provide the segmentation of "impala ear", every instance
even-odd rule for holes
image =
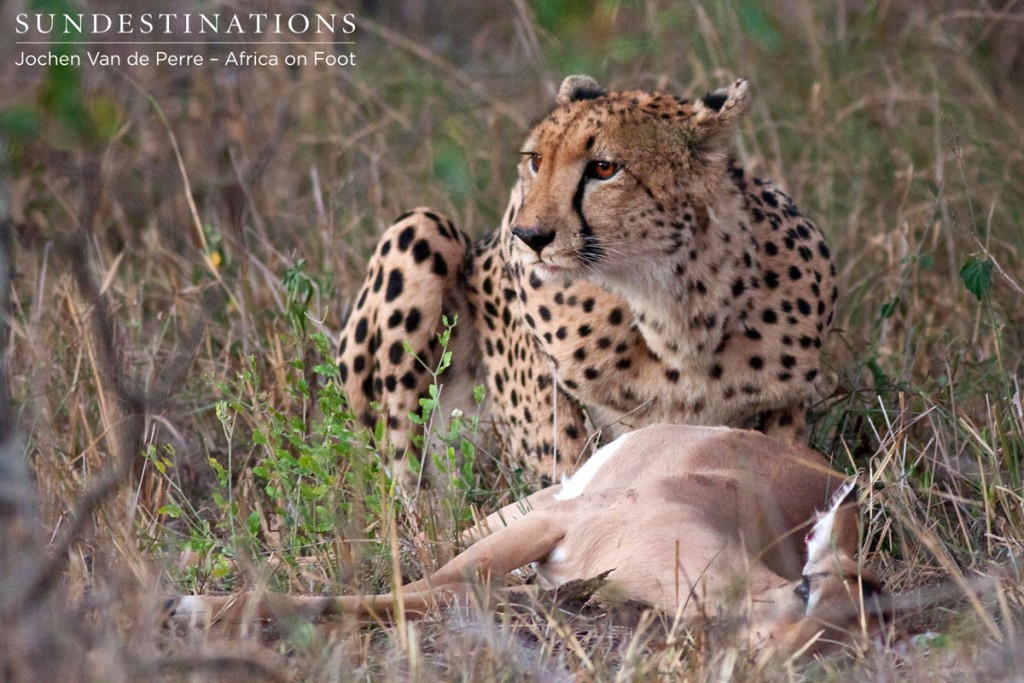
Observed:
[[[851,558],[855,555],[857,547],[857,517],[856,510],[850,510],[849,506],[857,504],[857,482],[856,477],[851,477],[834,492],[824,511],[818,513],[815,524],[806,539],[807,547],[807,565],[822,560],[828,552],[845,551]]]
[[[556,98],[557,105],[564,105],[575,101],[599,98],[607,94],[606,90],[600,86],[596,80],[586,75],[571,75],[563,79]]]
[[[858,490],[856,477],[851,477],[840,486],[833,494],[826,508],[826,513],[832,513],[840,507],[844,505],[855,503],[857,500]]]

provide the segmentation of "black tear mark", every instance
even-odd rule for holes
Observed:
[[[586,186],[587,178],[585,174],[580,177],[572,204],[581,224],[581,232],[583,239],[583,244],[579,254],[584,261],[592,264],[597,262],[603,256],[603,250],[594,235],[591,227],[584,216],[582,204]]]

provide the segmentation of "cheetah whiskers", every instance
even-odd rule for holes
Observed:
[[[604,236],[590,235],[587,239],[588,243],[586,249],[582,248],[578,248],[573,252],[576,256],[589,265],[592,265],[592,262],[585,252],[589,249],[598,248],[603,256],[616,256],[627,260],[631,255],[627,252],[617,247],[628,245],[628,241],[620,238],[615,238]]]

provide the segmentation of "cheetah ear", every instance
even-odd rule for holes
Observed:
[[[557,105],[564,105],[575,101],[600,98],[608,93],[592,77],[585,75],[570,75],[564,79],[559,89],[556,99]]]
[[[748,81],[740,79],[730,85],[708,93],[703,97],[694,102],[691,125],[705,136],[712,136],[728,132],[739,118],[743,116],[749,108],[750,94],[750,87]]]

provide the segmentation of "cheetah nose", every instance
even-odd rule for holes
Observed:
[[[533,228],[526,228],[514,227],[511,233],[521,240],[539,255],[543,249],[553,241],[555,237],[555,232],[550,230],[544,231]]]

